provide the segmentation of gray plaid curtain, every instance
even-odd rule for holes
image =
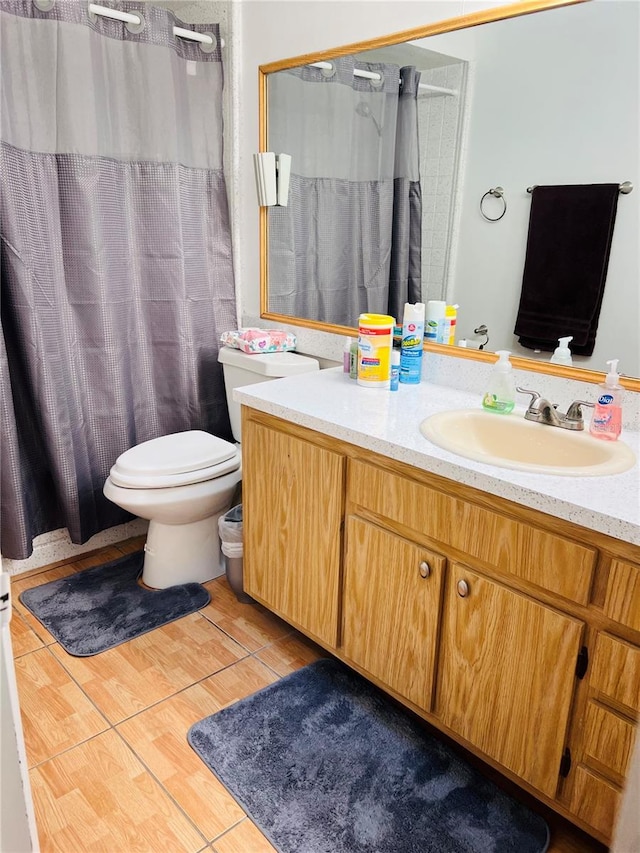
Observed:
[[[31,553],[33,536],[66,526],[73,542],[82,543],[101,530],[131,518],[102,495],[103,482],[118,455],[135,444],[171,432],[197,428],[231,439],[221,370],[217,362],[219,334],[237,326],[227,197],[222,165],[222,67],[219,47],[210,52],[173,35],[174,15],[143,3],[145,28],[132,34],[123,23],[87,14],[87,3],[60,0],[43,12],[30,0],[0,0],[1,111],[0,186],[1,313],[0,364],[2,432],[0,548],[4,556],[21,560]],[[220,42],[217,24],[188,27],[213,34]],[[135,13],[141,4],[122,2],[116,7]]]
[[[420,72],[392,64],[363,62],[350,56],[332,60],[330,70],[304,66],[268,75],[269,150],[293,155],[288,206],[268,208],[269,309],[273,312],[355,327],[360,312],[390,313],[401,319],[405,301],[420,301],[421,239],[421,214],[416,97]],[[354,68],[379,75],[380,81],[354,75]]]

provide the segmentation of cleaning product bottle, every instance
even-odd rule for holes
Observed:
[[[390,389],[392,391],[397,391],[399,384],[400,358],[400,350],[394,347],[391,354],[391,366]]]
[[[350,355],[350,368],[349,375],[350,379],[357,380],[358,358],[358,339],[356,338],[351,340]]]
[[[401,383],[416,384],[421,381],[421,372],[425,323],[425,303],[405,303],[404,307],[399,379]]]
[[[572,356],[568,344],[573,340],[573,336],[569,336],[565,337],[559,338],[559,345],[555,350],[550,360],[550,363],[566,365],[572,365]]]
[[[507,414],[513,410],[515,403],[515,380],[513,375],[512,366],[509,359],[510,351],[497,351],[498,360],[495,364],[489,379],[488,387],[481,404],[485,410],[498,413]]]
[[[617,371],[618,359],[606,361],[610,368],[609,372],[606,376],[604,383],[598,385],[598,396],[590,424],[589,431],[593,436],[606,440],[617,440],[622,430],[622,400],[624,392],[619,383],[619,375]]]
[[[343,352],[343,372],[346,374],[350,374],[351,368],[351,354],[352,338],[348,336],[345,341]]]
[[[447,330],[448,336],[443,342],[449,345],[455,345],[455,339],[457,319],[457,310],[459,307],[458,303],[453,305],[447,305],[445,311],[445,317],[447,321]]]
[[[426,321],[424,337],[426,341],[433,343],[437,342],[437,338],[438,328],[445,316],[446,308],[446,302],[439,300],[428,300],[426,310]]]
[[[359,316],[359,324],[357,380],[358,385],[371,388],[389,389],[391,368],[391,357],[393,334],[395,320],[392,316],[369,313],[364,313]]]

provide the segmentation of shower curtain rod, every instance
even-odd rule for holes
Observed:
[[[436,86],[431,84],[419,83],[417,88],[441,94],[454,95],[458,94],[457,90]],[[354,68],[353,72],[354,76],[372,80],[373,81],[382,81],[380,73],[367,71],[363,69]],[[327,70],[331,70],[335,66],[330,62],[320,61],[315,63],[310,63],[311,67]]]
[[[94,3],[88,3],[88,12],[98,15],[121,21],[136,26],[136,27],[144,23],[140,15],[129,13],[98,5]],[[173,34],[179,37],[199,42],[203,44],[210,45],[214,45],[214,38],[210,35],[201,33],[180,27],[173,26]],[[225,42],[221,38],[220,43],[221,47],[225,47]]]

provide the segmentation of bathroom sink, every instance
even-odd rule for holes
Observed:
[[[633,451],[621,441],[610,442],[595,438],[584,432],[570,431],[525,420],[522,414],[501,415],[474,410],[455,410],[438,413],[427,418],[420,425],[420,431],[427,439],[442,448],[467,458],[501,467],[529,472],[578,476],[597,476],[621,473],[631,468],[636,460]]]

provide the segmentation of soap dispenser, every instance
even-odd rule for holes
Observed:
[[[616,440],[620,435],[622,428],[622,399],[624,391],[619,382],[619,375],[617,371],[618,359],[614,359],[606,362],[610,369],[603,384],[598,385],[598,396],[590,424],[589,430],[591,434],[598,438],[606,440]]]
[[[566,337],[559,338],[559,345],[555,350],[550,360],[550,363],[572,366],[572,355],[568,345],[573,340],[573,336],[568,336]]]
[[[488,411],[504,414],[510,413],[514,407],[516,390],[512,367],[509,357],[511,351],[497,351],[498,359],[494,366],[489,379],[487,390],[482,401],[483,408]]]

